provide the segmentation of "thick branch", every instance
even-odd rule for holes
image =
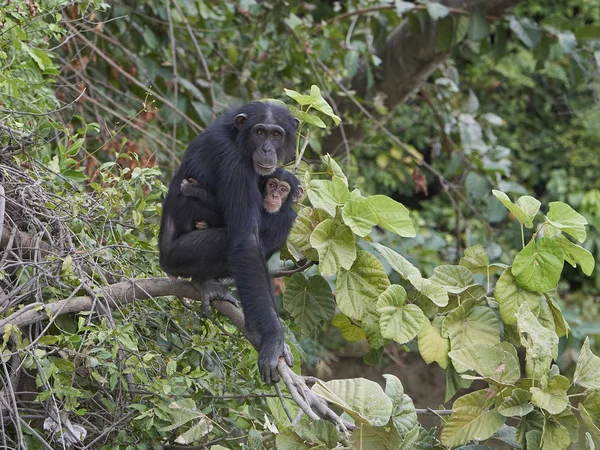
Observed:
[[[350,83],[351,89],[355,91],[357,97],[365,100],[365,106],[370,112],[374,111],[370,101],[375,94],[383,94],[385,103],[389,110],[406,100],[409,95],[425,82],[432,73],[448,56],[448,52],[440,52],[436,50],[437,42],[437,22],[429,18],[423,22],[419,31],[413,33],[407,19],[388,36],[384,47],[378,54],[383,63],[377,70],[373,91],[367,92],[367,72],[364,62]],[[441,3],[451,8],[459,9],[473,13],[478,12],[488,16],[501,16],[509,8],[517,4],[521,0],[442,0]],[[341,148],[343,142],[340,130],[338,127],[324,142],[324,150],[333,154],[337,148]],[[358,108],[348,97],[337,97],[336,102],[340,112],[345,115],[358,113]],[[356,141],[362,137],[363,131],[361,127],[345,127],[346,139]]]

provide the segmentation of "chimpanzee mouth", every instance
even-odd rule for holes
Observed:
[[[256,172],[257,172],[262,175],[268,175],[274,172],[276,168],[276,165],[263,165],[255,161],[253,161]]]

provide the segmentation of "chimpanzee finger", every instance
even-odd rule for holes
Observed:
[[[277,366],[276,365],[271,367],[271,381],[269,381],[273,384],[275,384],[279,382],[279,376],[277,368]]]
[[[284,346],[283,356],[286,362],[286,363],[289,367],[293,367],[294,363],[294,360],[293,355],[288,345],[286,343]]]

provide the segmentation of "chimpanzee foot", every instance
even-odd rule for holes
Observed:
[[[238,302],[221,283],[216,280],[208,280],[200,282],[192,279],[192,284],[201,292],[201,301],[205,306],[209,306],[211,301],[218,300],[226,301],[238,307]]]

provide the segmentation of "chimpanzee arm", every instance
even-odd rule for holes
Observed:
[[[259,344],[259,368],[263,381],[275,384],[279,379],[277,365],[280,357],[284,356],[289,366],[293,365],[292,355],[283,338],[283,331],[276,311],[271,280],[265,258],[263,257],[259,235],[260,217],[262,206],[262,196],[259,190],[257,177],[243,170],[235,171],[233,166],[217,192],[217,197],[223,208],[229,246],[227,263],[231,274],[235,280],[238,293],[243,308],[248,330],[257,336]]]
[[[187,179],[183,179],[181,186],[181,193],[183,196],[190,197],[194,198],[198,200],[206,207],[212,210],[217,213],[222,215],[221,209],[215,196],[205,189],[198,184],[193,182],[188,181]]]
[[[295,219],[297,215],[288,203],[283,205],[282,210],[275,214],[271,214],[265,211],[262,212],[260,234],[260,240],[264,257],[267,260],[279,249],[283,246],[286,241]]]

